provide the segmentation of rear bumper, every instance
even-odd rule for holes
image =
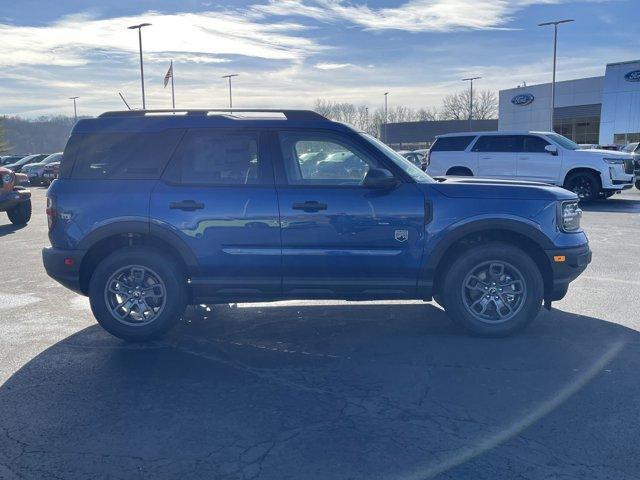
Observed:
[[[81,289],[80,278],[80,267],[84,256],[86,252],[77,250],[63,250],[50,247],[46,247],[42,249],[43,264],[48,275],[59,283],[73,291],[78,293],[85,294]]]
[[[9,210],[18,204],[30,200],[31,194],[29,190],[14,190],[6,193],[0,193],[0,211],[4,211]]]
[[[577,247],[559,249],[545,250],[551,266],[552,274],[552,287],[550,292],[545,295],[550,300],[560,300],[566,293],[569,283],[577,278],[586,268],[592,260],[592,253],[588,244]]]

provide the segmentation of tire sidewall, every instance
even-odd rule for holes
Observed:
[[[492,243],[471,248],[462,254],[451,266],[444,279],[442,298],[445,310],[449,316],[474,334],[482,336],[506,336],[522,329],[536,317],[540,309],[544,293],[543,280],[538,267],[527,253],[511,245],[500,243]],[[494,260],[509,263],[519,270],[523,277],[526,289],[526,297],[522,308],[515,317],[502,323],[490,324],[477,319],[465,308],[462,296],[462,286],[467,274],[482,263]]]
[[[180,318],[184,312],[187,305],[186,275],[175,263],[173,259],[165,256],[154,249],[133,246],[123,248],[111,254],[99,263],[90,280],[89,293],[91,309],[98,322],[103,328],[116,337],[129,341],[144,341],[158,338],[168,331]],[[111,313],[106,304],[104,292],[106,283],[114,272],[129,265],[139,265],[147,267],[155,272],[164,281],[166,292],[165,307],[155,320],[147,325],[137,326],[126,325],[118,321]]]
[[[591,197],[580,198],[580,201],[586,202],[590,202],[596,200],[599,196],[601,189],[600,183],[598,178],[592,173],[581,172],[579,173],[574,173],[567,179],[566,184],[567,185],[566,189],[572,191],[572,185],[578,178],[583,177],[588,179],[591,184],[593,193]]]
[[[32,209],[31,200],[26,200],[28,201],[21,202],[6,212],[9,218],[9,220],[15,225],[24,225],[28,223],[31,217]]]

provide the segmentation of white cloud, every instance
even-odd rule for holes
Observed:
[[[353,65],[349,63],[328,63],[330,62],[322,63],[322,62],[314,65],[315,68],[322,70],[332,70],[341,69],[349,67],[352,67]]]
[[[431,31],[439,32],[462,29],[486,30],[503,28],[511,19],[514,13],[530,5],[558,3],[563,0],[410,0],[394,8],[371,8],[365,3],[353,3],[340,0],[269,0],[269,4],[252,6],[253,12],[265,15],[289,16],[293,15],[307,17],[322,21],[346,21],[371,30],[379,30],[394,29],[415,32]]]

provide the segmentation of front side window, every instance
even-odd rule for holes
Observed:
[[[377,168],[377,162],[362,152],[332,135],[317,133],[294,133],[286,132],[279,135],[287,179],[290,184],[307,185],[361,185],[366,174],[370,168]]]
[[[523,138],[524,146],[523,151],[529,153],[546,153],[545,147],[550,143],[540,137],[536,136],[524,136]]]
[[[485,136],[481,136],[473,147],[472,151],[476,152],[497,153],[507,153],[522,152],[522,136],[514,135],[489,135]]]
[[[258,153],[258,134],[250,132],[227,131],[220,129],[195,129],[187,132],[176,150],[170,166],[164,176],[168,181],[189,185],[254,185],[260,183],[260,170],[263,166]]]

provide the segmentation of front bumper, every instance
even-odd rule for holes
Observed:
[[[545,252],[550,262],[552,274],[552,288],[545,295],[545,299],[552,301],[559,300],[563,298],[567,291],[569,283],[578,277],[586,268],[592,260],[592,253],[588,244],[577,247],[546,250]]]
[[[64,250],[51,247],[46,247],[42,249],[43,264],[48,275],[59,283],[73,291],[83,294],[87,293],[82,291],[80,279],[80,267],[83,259],[86,252],[78,250]]]
[[[11,209],[20,203],[30,200],[31,194],[29,190],[14,190],[4,193],[0,193],[0,211],[6,211]]]

